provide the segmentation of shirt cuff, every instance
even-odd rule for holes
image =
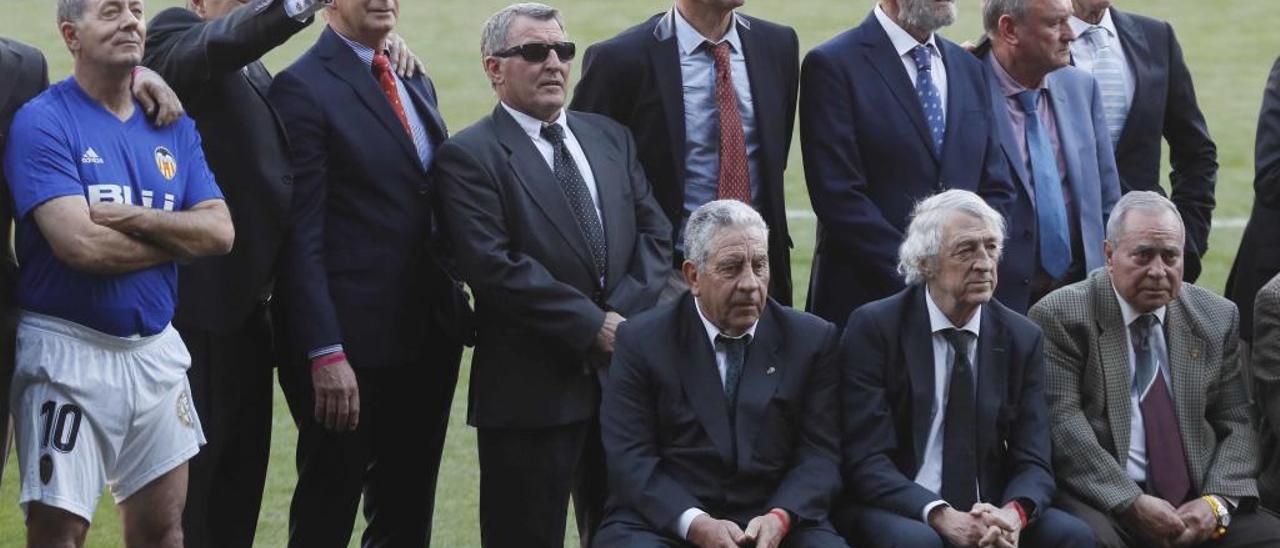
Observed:
[[[1239,508],[1239,497],[1232,497],[1221,495],[1211,495],[1215,496],[1228,505],[1227,508],[1229,513],[1234,513],[1235,509]]]
[[[688,531],[693,521],[698,517],[707,513],[700,509],[696,508],[689,508],[680,515],[677,525],[677,534],[680,539],[687,540]]]
[[[313,360],[319,357],[338,352],[344,351],[342,344],[336,344],[315,349],[314,349],[307,354],[308,360]]]
[[[286,15],[300,22],[305,22],[311,19],[313,15],[321,9],[330,4],[332,0],[284,0],[284,7]]]
[[[939,506],[945,505],[950,506],[943,500],[940,499],[927,504],[924,508],[921,515],[922,523],[929,524],[928,517],[932,510]]]

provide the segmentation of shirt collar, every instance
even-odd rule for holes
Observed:
[[[1085,21],[1073,15],[1070,19],[1070,25],[1074,33],[1078,37],[1083,37],[1084,32],[1096,25]],[[1113,21],[1110,8],[1104,11],[1103,16],[1097,25],[1107,30],[1113,38],[1118,36],[1118,32]]]
[[[742,336],[736,337],[730,337],[721,333],[720,329],[709,320],[707,318],[702,311],[696,297],[693,297],[695,308],[701,320],[710,342],[714,349],[717,336],[723,336],[727,338],[741,338]],[[753,339],[759,320],[758,320],[748,328],[743,336],[747,336]]]
[[[502,106],[515,120],[524,132],[534,139],[541,139],[541,130],[545,123],[529,115],[519,111],[511,107],[504,102],[499,102]],[[553,123],[561,126],[565,131],[565,136],[569,135],[565,110],[561,109],[558,117]]]
[[[737,27],[741,22],[745,28],[749,28],[749,24],[738,16],[736,12],[732,13],[729,28],[724,37],[719,41],[706,38],[690,24],[674,6],[671,11],[675,29],[675,33],[682,56],[688,56],[696,53],[705,41],[714,44],[724,41],[729,43],[734,52],[742,53],[742,46]]]
[[[1138,311],[1119,294],[1117,289],[1113,286],[1113,291],[1120,306],[1124,325],[1127,327],[1142,314]],[[1163,325],[1167,309],[1167,304],[1151,312],[1156,318],[1161,325]]]
[[[1011,76],[1001,64],[993,52],[988,54],[988,61],[993,68],[999,86],[1005,97],[1012,97],[1022,92],[1031,89],[1022,85]],[[1046,86],[1048,75],[1046,75],[1037,87],[1043,94],[1048,90]]]
[[[908,54],[913,48],[922,44],[901,27],[885,13],[878,2],[873,13],[887,34],[898,55],[902,56]],[[936,40],[936,34],[931,33],[929,37],[923,44],[932,46],[931,53],[940,55]]]
[[[352,40],[342,34],[335,29],[334,33],[348,45],[362,62],[371,67],[374,55],[374,49],[363,44]]]
[[[980,334],[980,330],[982,310],[981,304],[965,325],[961,326],[955,326],[952,322],[941,310],[937,305],[930,294],[926,285],[924,289],[929,316],[931,329],[931,333],[937,333],[943,330],[952,328],[970,332],[976,337]]]

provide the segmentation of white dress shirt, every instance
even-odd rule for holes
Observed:
[[[715,358],[720,379],[723,386],[726,381],[726,352],[717,347],[715,339],[722,334],[719,328],[714,325],[703,313],[696,299],[694,299],[695,307],[705,329],[712,347],[715,351]],[[707,513],[701,509],[694,507],[688,509],[681,514],[677,523],[677,533],[679,538],[687,540],[688,531],[694,519]],[[754,338],[754,334],[758,325],[758,321],[749,327],[744,335],[730,338],[750,337]]]
[[[562,127],[565,137],[564,142],[585,182],[597,215],[603,226],[603,221],[596,182],[591,167],[579,142],[568,125],[566,112],[562,109],[558,117],[553,123]],[[541,136],[541,130],[545,123],[513,108],[502,102],[502,106],[515,120],[530,138],[548,166],[554,172],[554,148],[552,144]]]
[[[931,419],[922,463],[914,479],[917,484],[935,493],[940,493],[942,483],[944,428],[945,411],[949,395],[951,371],[955,357],[954,349],[942,332],[947,329],[955,329],[968,332],[974,336],[974,342],[967,352],[977,388],[977,343],[980,332],[982,306],[977,309],[967,323],[962,326],[955,326],[936,304],[926,286],[925,293],[930,322],[932,350],[934,361],[934,396],[931,408]],[[940,499],[927,504],[922,511],[922,521],[926,522],[930,511],[946,502]],[[975,478],[975,491],[977,488],[977,478]],[[967,508],[958,511],[968,512]]]
[[[1135,89],[1136,78],[1132,64],[1128,60],[1111,16],[1111,10],[1107,9],[1098,25],[1105,29],[1104,33],[1112,54],[1124,68],[1124,85],[1127,104],[1132,105]],[[1072,15],[1070,19],[1070,25],[1077,38],[1069,44],[1073,65],[1091,74],[1093,73],[1094,51],[1088,39],[1084,38],[1083,33],[1094,25]]]
[[[1145,482],[1147,478],[1147,469],[1148,461],[1145,440],[1145,428],[1140,405],[1140,393],[1138,388],[1132,386],[1131,382],[1130,396],[1131,410],[1130,433],[1130,447],[1126,467],[1127,474],[1136,482]],[[1152,356],[1162,374],[1172,399],[1171,375],[1167,357],[1167,344],[1164,338],[1163,328],[1167,307],[1163,306],[1151,312],[1158,321],[1152,328]],[[1136,359],[1129,327],[1141,314],[1115,291],[1120,306],[1125,328],[1130,379],[1135,375]],[[1141,391],[1145,393],[1146,386]]]
[[[945,122],[948,103],[947,71],[938,47],[935,34],[930,34],[928,40],[922,44],[903,29],[885,13],[878,3],[873,11],[876,18],[884,29],[901,60],[912,85],[914,89],[917,84],[918,72],[915,61],[909,52],[914,48],[921,45],[930,46],[932,81],[937,88]]]

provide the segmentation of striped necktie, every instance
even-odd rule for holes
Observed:
[[[1113,146],[1117,144],[1125,123],[1129,107],[1129,102],[1126,90],[1126,73],[1125,68],[1111,46],[1111,31],[1103,27],[1094,25],[1083,33],[1093,53],[1092,73],[1101,91],[1104,114]]]

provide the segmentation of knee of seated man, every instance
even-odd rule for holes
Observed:
[[[1032,523],[1027,533],[1037,541],[1035,546],[1043,546],[1057,548],[1079,548],[1092,547],[1097,545],[1094,533],[1087,523],[1061,510],[1051,508]]]
[[[929,526],[922,522],[905,519],[895,519],[884,522],[882,527],[875,529],[843,531],[843,535],[849,546],[860,547],[869,546],[875,548],[943,548],[942,538]]]

